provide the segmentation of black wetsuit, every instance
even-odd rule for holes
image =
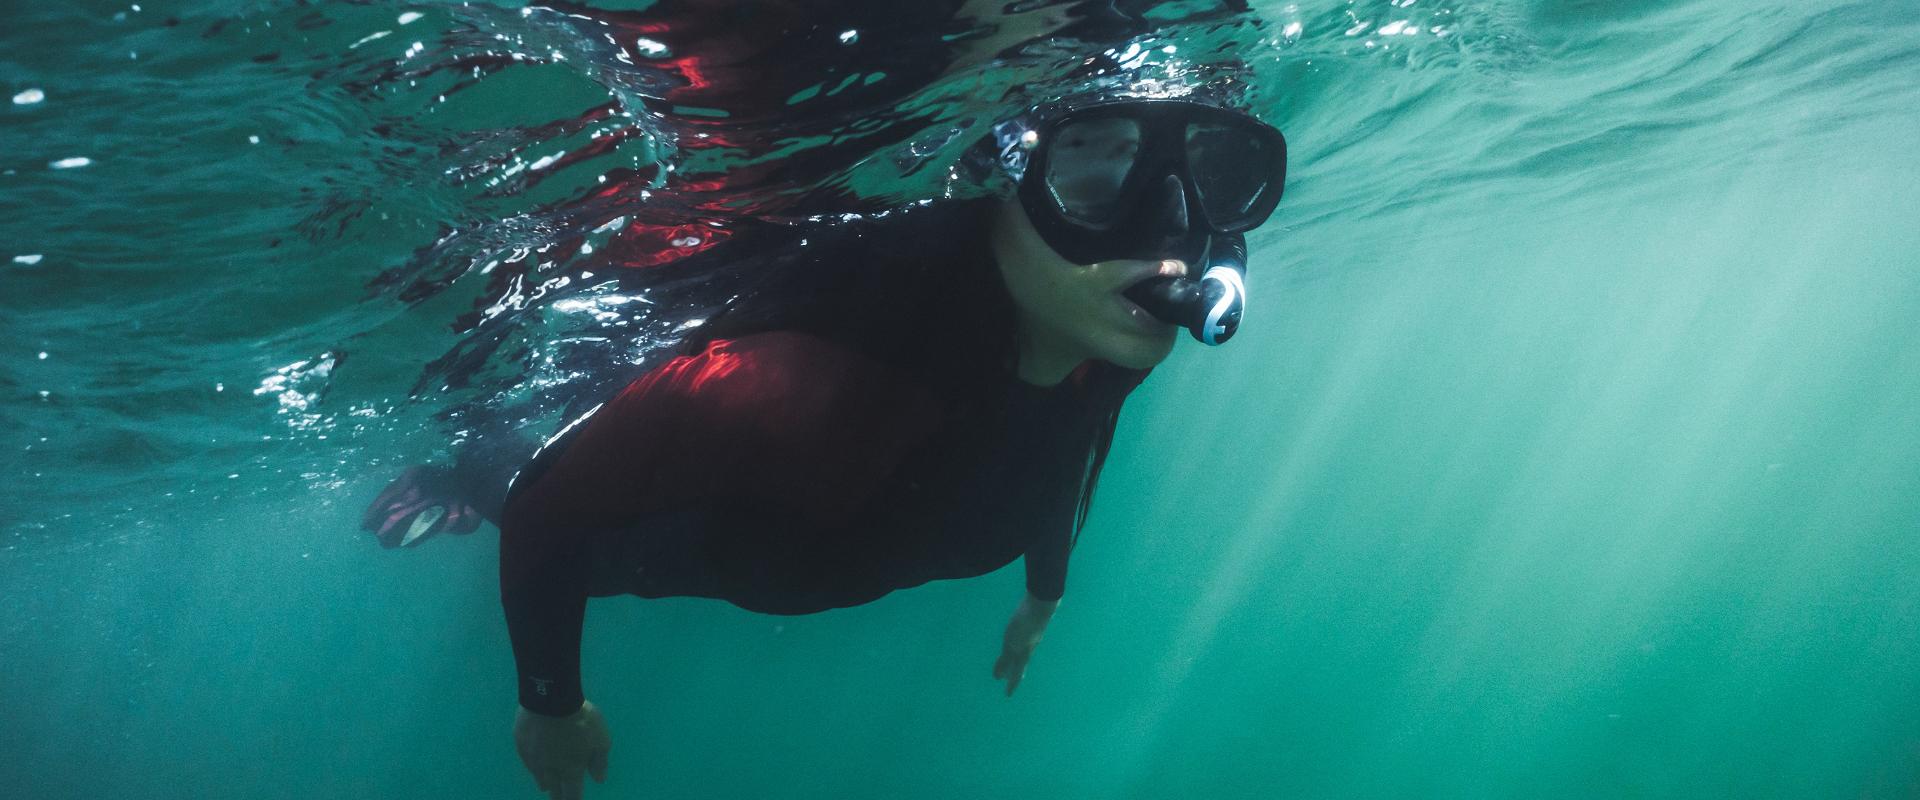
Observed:
[[[501,593],[519,672],[519,700],[528,710],[555,715],[571,713],[582,703],[579,669],[580,634],[588,595],[717,597],[758,613],[799,614],[856,605],[932,580],[982,575],[1025,556],[1028,590],[1043,600],[1062,596],[1078,506],[1098,425],[1079,372],[1057,387],[1043,388],[1005,377],[1003,413],[992,425],[959,424],[954,404],[881,363],[823,338],[796,332],[769,332],[713,341],[699,353],[680,357],[652,369],[564,436],[519,477],[502,517]]]

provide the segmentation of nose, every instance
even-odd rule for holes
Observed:
[[[1189,231],[1189,225],[1184,186],[1177,176],[1167,175],[1162,183],[1162,220],[1165,225],[1164,229],[1170,239],[1183,236]]]
[[[1151,242],[1160,257],[1178,258],[1190,262],[1196,262],[1205,251],[1206,235],[1194,231],[1190,220],[1185,186],[1178,176],[1169,174],[1160,182],[1158,219],[1154,220],[1154,230],[1146,233],[1148,237],[1143,244]]]

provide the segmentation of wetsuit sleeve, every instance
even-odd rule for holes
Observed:
[[[1074,524],[1062,524],[1033,544],[1024,555],[1027,589],[1032,596],[1039,600],[1058,601],[1064,595],[1067,573],[1075,532]],[[1129,393],[1147,377],[1151,370],[1122,370],[1123,393]]]
[[[1054,532],[1036,542],[1024,555],[1027,591],[1035,598],[1048,601],[1058,601],[1064,594],[1067,569],[1072,543],[1072,526],[1059,526]]]
[[[638,514],[658,505],[658,473],[680,450],[673,438],[692,423],[685,374],[686,359],[680,359],[635,381],[607,404],[550,443],[523,472],[524,485],[517,485],[505,501],[501,519],[500,584],[501,600],[516,663],[519,703],[530,712],[556,716],[571,714],[583,704],[580,651],[594,540],[607,534],[623,509]],[[699,472],[697,460],[688,469]]]
[[[516,664],[520,705],[531,712],[562,717],[579,709],[584,699],[580,672],[579,657],[587,594],[586,532],[560,525],[542,526],[512,514],[511,509],[501,528],[501,597]]]

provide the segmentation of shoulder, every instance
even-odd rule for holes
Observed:
[[[651,445],[676,456],[671,496],[753,498],[796,510],[817,521],[843,521],[881,486],[885,477],[911,452],[933,440],[946,415],[936,394],[859,352],[828,339],[806,333],[781,331],[715,340],[696,353],[677,358],[628,389],[627,408],[614,410],[615,417],[648,422],[659,430]]]
[[[774,331],[711,341],[699,352],[677,358],[657,369],[659,385],[655,389],[704,403],[731,405],[743,403],[792,403],[827,397],[848,381],[885,378],[883,366],[845,347],[817,336],[796,331]]]
[[[869,426],[919,428],[942,415],[937,396],[910,376],[852,348],[820,336],[796,331],[772,331],[711,341],[696,353],[681,356],[656,368],[628,387],[616,403],[625,406],[645,405],[662,410],[677,421],[692,427],[736,436],[755,435],[794,440],[819,438]]]

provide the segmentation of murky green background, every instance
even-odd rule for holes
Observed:
[[[1264,4],[1261,113],[1287,130],[1295,158],[1286,204],[1256,239],[1248,325],[1229,348],[1183,347],[1131,403],[1060,613],[1012,701],[988,678],[1003,624],[1022,592],[1017,568],[819,616],[774,619],[703,601],[596,601],[588,619],[587,685],[616,734],[610,783],[590,796],[679,798],[1280,797],[1920,797],[1920,432],[1920,25],[1913,4],[1354,2]],[[400,402],[477,288],[408,306],[365,285],[473,209],[456,190],[408,175],[366,128],[382,112],[322,69],[343,59],[391,59],[453,14],[443,6],[103,3],[9,5],[1,38],[0,290],[0,786],[30,798],[533,797],[510,744],[512,666],[495,602],[493,531],[385,552],[355,530],[360,508],[400,466],[436,454],[431,398]],[[562,117],[607,96],[584,77],[488,77],[497,99],[436,118],[419,137]],[[346,342],[348,358],[290,394],[283,370]],[[316,208],[339,196],[364,202],[352,226],[316,234]]]

